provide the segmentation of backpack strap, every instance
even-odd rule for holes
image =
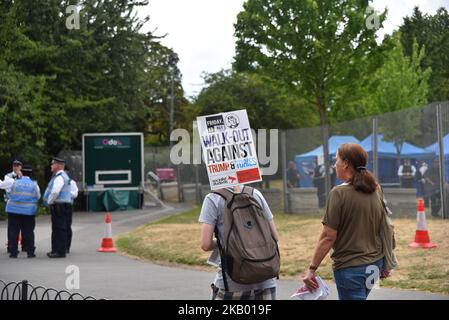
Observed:
[[[227,203],[231,201],[234,195],[234,193],[228,189],[224,188],[220,188],[222,189],[217,189],[210,192],[221,196]]]
[[[217,244],[219,251],[221,261],[221,265],[223,281],[225,287],[225,291],[229,291],[226,274],[226,266],[224,256],[224,249],[221,244],[218,231],[218,227],[216,225],[214,230],[215,232],[215,236],[217,240]]]
[[[242,193],[249,194],[247,195],[253,196],[254,190],[254,188],[247,186],[243,186]]]
[[[234,197],[236,196],[236,193],[233,192],[226,188],[223,188],[210,192],[213,193],[220,195],[225,201],[228,209],[231,208],[232,205],[234,201]]]
[[[215,236],[217,240],[217,244],[219,251],[220,255],[221,263],[222,274],[225,291],[229,291],[229,289],[226,274],[226,268],[227,268],[224,255],[225,255],[223,245],[222,247],[221,242],[219,236],[218,228],[216,225],[214,231],[215,232]],[[229,209],[234,199],[235,194],[231,191],[225,188],[221,188],[223,189],[218,189],[210,192],[220,196],[224,199],[226,204],[228,204],[227,205]]]

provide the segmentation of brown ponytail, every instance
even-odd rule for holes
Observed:
[[[351,166],[355,172],[351,180],[351,183],[354,187],[356,191],[360,191],[364,193],[372,193],[376,190],[377,186],[377,182],[374,176],[366,167],[368,159],[368,155],[364,149],[360,145],[356,144],[347,143],[340,145],[338,150],[338,154],[341,159],[348,162],[349,166]]]

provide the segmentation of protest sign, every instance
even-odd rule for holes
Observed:
[[[208,174],[211,188],[213,190],[226,187],[231,187],[240,184],[246,184],[261,181],[258,159],[246,110],[239,110],[230,112],[198,117],[197,122],[203,153],[203,159],[206,164]]]

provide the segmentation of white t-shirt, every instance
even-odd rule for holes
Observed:
[[[222,245],[223,244],[224,234],[224,221],[225,201],[219,194],[209,193],[204,200],[199,218],[199,222],[209,224],[218,227],[219,238]],[[259,283],[247,285],[236,283],[227,275],[228,288],[230,292],[237,292],[276,287],[276,278],[270,279]],[[265,218],[269,221],[273,220],[273,215],[268,205],[260,191],[254,189],[253,196],[262,207]],[[221,268],[220,259],[218,253],[215,263],[219,265],[214,282],[215,286],[224,290],[224,285]]]

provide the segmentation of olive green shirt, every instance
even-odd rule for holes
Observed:
[[[329,195],[326,207],[326,212],[322,222],[325,225],[337,231],[337,237],[333,247],[333,252],[331,256],[334,270],[355,266],[370,264],[382,258],[383,258],[380,230],[381,222],[383,218],[384,210],[377,192],[370,194],[363,193],[355,190],[352,185],[345,184],[334,187],[331,191]]]

